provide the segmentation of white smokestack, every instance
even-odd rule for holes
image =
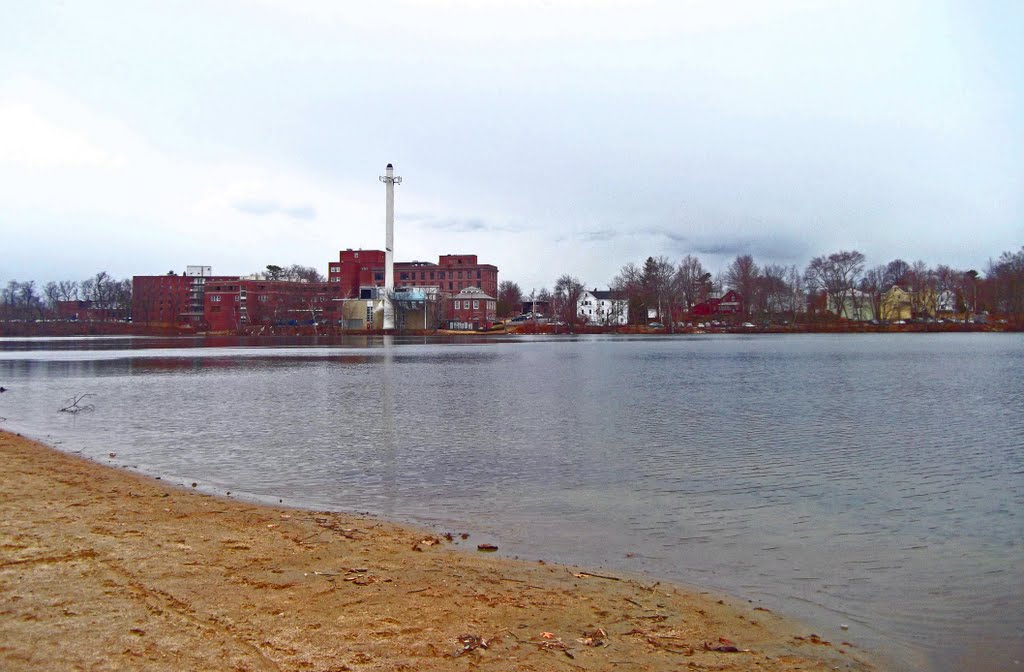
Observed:
[[[385,293],[383,323],[383,330],[391,330],[395,329],[394,318],[394,308],[389,298],[393,295],[394,283],[394,185],[402,183],[402,177],[394,177],[392,164],[388,163],[386,169],[386,175],[379,178],[386,186],[386,233],[385,256],[385,283],[384,287]]]

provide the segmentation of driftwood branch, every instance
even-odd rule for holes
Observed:
[[[92,395],[88,393],[79,395],[65,401],[65,406],[58,411],[61,412],[75,414],[85,412],[91,412],[95,410],[94,405],[81,403],[84,398]]]

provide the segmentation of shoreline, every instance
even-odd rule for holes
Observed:
[[[204,494],[67,453],[12,433],[0,431],[0,455],[3,459],[0,538],[0,667],[11,670],[78,668],[293,670],[541,670],[558,669],[881,670],[869,655],[847,643],[818,640],[810,628],[737,599],[678,586],[548,564],[496,557],[471,550],[477,542],[366,516],[271,506]]]

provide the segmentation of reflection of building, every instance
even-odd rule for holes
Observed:
[[[577,302],[577,314],[588,322],[603,325],[628,325],[628,301],[622,294],[611,291],[600,291],[596,289],[584,291]]]
[[[487,294],[476,287],[468,287],[448,299],[449,307],[447,325],[449,329],[458,330],[474,330],[489,327],[496,319],[496,301],[494,297]]]

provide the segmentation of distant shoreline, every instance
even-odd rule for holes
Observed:
[[[745,327],[734,325],[653,329],[639,325],[612,327],[585,325],[571,331],[564,325],[522,323],[484,331],[459,332],[447,330],[390,332],[393,336],[494,336],[539,334],[552,335],[591,334],[653,335],[678,334],[795,334],[928,333],[984,333],[1017,332],[1024,330],[1024,326],[995,321],[989,324],[954,322],[939,323],[911,322],[904,324],[875,325],[865,322],[833,322],[820,321],[797,324]],[[230,336],[249,337],[272,336],[336,337],[353,336],[381,336],[387,333],[380,330],[347,330],[328,325],[312,326],[305,325],[269,326],[226,332],[199,332],[192,330],[163,327],[151,327],[121,322],[0,322],[0,337],[117,336]]]

